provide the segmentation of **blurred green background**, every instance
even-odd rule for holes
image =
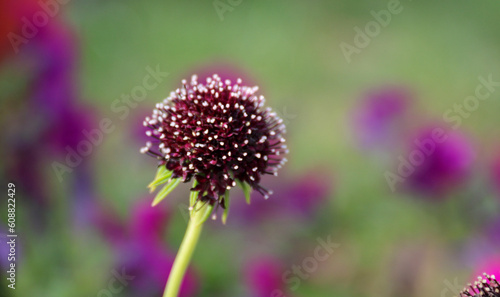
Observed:
[[[70,93],[71,110],[87,111],[88,129],[98,128],[100,120],[108,117],[115,126],[80,164],[58,180],[53,161],[64,163],[67,154],[66,145],[54,149],[52,134],[63,130],[67,120],[51,121],[66,111],[61,103],[42,96],[34,98],[41,75],[51,75],[40,70],[49,62],[41,33],[20,46],[21,51],[15,54],[7,38],[1,52],[0,76],[2,143],[2,181],[16,183],[17,193],[18,270],[16,291],[9,289],[3,275],[0,293],[6,296],[160,296],[166,276],[141,287],[132,283],[162,269],[149,267],[147,259],[163,252],[154,250],[141,236],[121,238],[136,223],[142,227],[137,205],[148,204],[154,196],[145,189],[155,174],[155,161],[138,153],[146,140],[140,136],[143,117],[192,73],[223,71],[219,75],[239,75],[247,82],[258,85],[268,104],[285,120],[290,154],[282,175],[266,180],[268,188],[278,188],[276,199],[289,206],[286,188],[301,185],[317,194],[307,214],[285,211],[275,202],[276,209],[237,223],[247,210],[243,206],[230,215],[227,226],[216,220],[207,224],[191,264],[192,280],[183,296],[272,296],[267,287],[281,290],[284,296],[454,296],[480,267],[492,265],[500,253],[499,178],[496,174],[500,145],[498,122],[499,96],[497,89],[465,119],[456,132],[464,136],[473,154],[445,153],[445,165],[430,168],[430,180],[439,182],[440,168],[463,158],[471,159],[459,178],[444,169],[446,189],[435,192],[418,191],[421,187],[391,191],[384,174],[388,171],[396,172],[400,155],[407,157],[412,138],[423,127],[444,125],[443,114],[474,93],[482,77],[500,81],[499,1],[400,1],[401,13],[391,14],[390,22],[348,61],[339,45],[344,42],[353,46],[357,27],[362,29],[375,19],[372,13],[387,9],[389,1],[105,1],[90,1],[62,3],[58,12],[41,31],[53,26],[70,45],[61,52],[73,52],[67,74],[73,86]],[[405,112],[380,116],[389,121],[391,132],[377,144],[365,146],[358,142],[356,115],[373,90],[383,90],[389,86],[406,90],[409,98]],[[189,187],[179,187],[162,208],[169,220],[160,233],[164,249],[174,256],[186,226],[181,205],[187,201]],[[329,238],[340,246],[293,290],[281,274],[314,254],[318,238]],[[158,67],[169,74],[122,120],[111,104],[142,83],[148,68]],[[3,33],[22,31],[22,18],[42,9],[37,1],[5,4]],[[123,267],[138,267],[136,279],[114,291],[107,289],[111,278]],[[78,129],[67,132],[73,137],[83,137]],[[137,263],[127,264],[130,259],[142,253]],[[258,214],[266,201],[251,209]],[[1,217],[7,220],[7,211],[3,204]],[[47,44],[58,44],[47,35]],[[13,9],[22,4],[31,9]],[[236,188],[234,195],[244,200]],[[56,58],[64,56],[55,49]],[[264,200],[258,194],[252,200]]]

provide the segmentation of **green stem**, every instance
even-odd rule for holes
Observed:
[[[171,270],[164,292],[163,297],[177,297],[180,289],[181,284],[195,248],[203,227],[203,223],[206,219],[206,215],[211,211],[211,206],[205,206],[200,209],[192,212],[190,220],[185,234]]]

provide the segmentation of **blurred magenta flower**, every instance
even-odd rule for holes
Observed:
[[[83,117],[89,118],[92,111],[84,111],[78,102],[79,96],[76,86],[76,68],[77,60],[76,41],[73,34],[67,25],[56,20],[53,20],[46,25],[38,28],[37,34],[24,45],[23,50],[19,55],[19,59],[13,59],[14,64],[25,67],[24,61],[35,61],[28,64],[29,69],[26,74],[27,78],[27,91],[20,95],[24,100],[24,113],[19,116],[29,117],[32,126],[20,125],[25,132],[31,129],[30,133],[42,133],[48,130],[59,130],[64,129],[66,125],[71,126]],[[28,1],[21,1],[15,8],[32,13],[33,8],[23,8],[25,3],[32,3]],[[37,4],[36,9],[42,9]],[[81,130],[76,134],[81,136]],[[71,130],[69,134],[75,134]],[[30,135],[32,139],[37,137]]]
[[[403,157],[404,162],[401,160],[400,167],[404,163],[409,170],[406,180],[406,186],[417,193],[435,198],[445,198],[448,193],[465,182],[470,175],[472,168],[475,155],[471,143],[464,135],[457,131],[447,131],[436,126],[422,128],[416,132],[416,137],[411,139],[409,152]]]
[[[93,136],[97,139],[96,135],[91,135],[91,131],[97,128],[97,111],[96,111],[81,104],[73,104],[61,112],[57,117],[53,117],[52,120],[51,126],[47,127],[47,131],[43,136],[43,140],[47,145],[51,149],[52,153],[59,154],[65,156],[69,151],[68,147],[73,150],[77,150],[78,146],[83,140],[87,140]]]
[[[56,151],[67,153],[66,146],[76,149],[79,142],[84,139],[83,130],[90,130],[95,122],[96,111],[89,108],[78,102],[80,98],[75,85],[76,67],[77,62],[76,43],[70,30],[63,23],[51,23],[41,29],[37,35],[27,46],[27,51],[23,54],[34,56],[39,61],[34,72],[34,77],[29,100],[29,105],[34,114],[42,118],[46,132],[43,141],[49,144]]]
[[[36,144],[36,142],[15,141],[10,143],[10,147],[6,148],[11,151],[8,154],[10,158],[6,164],[6,171],[9,178],[18,182],[21,189],[28,199],[32,199],[36,204],[47,202],[48,196],[48,190],[45,185],[42,170],[43,166],[41,156],[42,156],[40,148],[31,144]]]
[[[26,45],[26,55],[31,55],[35,56],[38,63],[32,88],[32,96],[35,107],[51,117],[56,117],[69,108],[72,103],[79,98],[75,83],[77,58],[76,43],[70,30],[63,23],[52,23],[40,29],[38,35]]]
[[[129,235],[128,226],[124,224],[120,218],[112,208],[111,206],[104,204],[95,204],[92,215],[92,221],[102,236],[104,238],[105,238],[114,249],[119,250],[129,241]]]
[[[83,137],[82,131],[92,125],[93,119],[92,112],[83,108],[77,103],[78,95],[74,85],[74,76],[76,60],[75,49],[75,43],[71,33],[63,23],[53,20],[44,26],[39,28],[37,34],[24,45],[19,58],[13,61],[20,64],[27,60],[34,60],[30,65],[27,92],[19,95],[23,99],[25,108],[12,119],[14,125],[7,125],[5,133],[10,139],[7,148],[13,156],[8,165],[8,171],[13,173],[12,177],[20,181],[29,196],[39,200],[44,200],[46,190],[42,186],[44,179],[38,169],[47,161],[47,156],[59,155],[64,158],[67,152],[65,149],[68,145],[74,148]],[[16,3],[10,2],[9,6],[13,14],[24,14],[29,15],[41,9],[37,2],[31,1],[21,1]]]
[[[7,166],[7,170],[12,178],[19,181],[24,192],[28,196],[38,202],[34,208],[40,207],[48,202],[50,195],[50,190],[45,186],[46,182],[44,167],[49,166],[50,158],[66,160],[70,150],[76,150],[81,141],[86,139],[84,131],[91,131],[95,126],[95,111],[79,103],[79,95],[75,85],[76,67],[77,61],[76,42],[70,29],[63,23],[53,18],[48,24],[39,28],[36,35],[23,45],[18,59],[13,61],[17,64],[27,60],[35,62],[29,64],[27,92],[20,95],[25,108],[10,121],[15,124],[6,126],[5,134],[11,139],[6,147],[12,157]],[[21,1],[16,4],[12,3],[10,7],[16,13],[25,13],[27,17],[41,8],[36,1]],[[84,194],[77,181],[74,185],[72,197],[78,200],[76,204],[81,205],[82,199],[88,197],[88,193]],[[82,158],[77,167],[71,169],[76,170],[75,179],[84,178],[86,173],[78,174],[79,171],[88,171],[86,159]],[[36,210],[34,217],[41,216],[42,211]]]
[[[168,277],[176,254],[166,251],[165,247],[149,246],[137,239],[135,242],[131,242],[119,252],[118,261],[116,268],[125,270],[127,274],[134,278],[127,289],[129,290],[131,296],[160,296],[163,291],[165,283]],[[181,286],[179,296],[182,297],[196,296],[198,284],[197,280],[193,272],[189,268]]]
[[[13,127],[12,129],[8,128],[6,133],[12,139],[9,143],[7,148],[11,157],[7,165],[7,169],[10,177],[20,182],[22,186],[24,193],[30,197],[40,202],[45,201],[48,197],[48,189],[44,186],[45,182],[43,167],[49,166],[47,157],[56,157],[64,160],[71,149],[76,150],[79,143],[85,139],[84,130],[89,131],[93,128],[94,118],[94,114],[89,110],[82,107],[75,107],[75,109],[69,108],[59,114],[58,117],[50,117],[46,114],[38,114],[40,122],[46,125],[40,125],[38,121],[34,121],[34,127],[22,126]],[[82,159],[81,164],[73,169],[79,171],[81,166],[86,166],[86,160]],[[36,107],[30,106],[30,113],[36,113]],[[42,118],[47,118],[47,120],[42,120]]]
[[[250,297],[262,297],[279,296],[283,297],[285,296],[290,297],[287,291],[284,281],[282,280],[282,276],[285,270],[282,264],[274,258],[268,257],[262,257],[254,259],[245,264],[244,276],[245,281],[251,293]]]
[[[275,181],[274,179],[264,178],[262,183],[268,182],[274,190],[272,199],[264,199],[255,193],[252,193],[250,205],[247,205],[243,196],[241,193],[237,193],[232,201],[231,212],[233,212],[235,221],[243,223],[264,221],[282,216],[292,216],[295,218],[306,218],[312,216],[323,205],[327,198],[332,195],[332,190],[333,176],[327,172],[317,168],[317,170],[311,170],[298,176],[286,176],[279,181]]]
[[[492,167],[492,180],[494,184],[494,185],[498,191],[499,194],[500,192],[500,153],[495,159],[493,162]]]
[[[17,38],[13,37],[13,33],[20,37],[24,37],[22,33],[23,21],[23,17],[32,17],[34,13],[41,10],[38,0],[2,0],[0,3],[0,35],[4,37],[0,41],[0,62],[7,56],[11,56],[17,52],[14,47],[13,41],[18,42]],[[22,42],[20,47],[24,46]]]
[[[117,257],[115,266],[117,270],[123,269],[128,275],[134,278],[127,288],[132,296],[160,296],[163,291],[165,283],[168,278],[176,254],[163,244],[163,235],[168,225],[169,213],[163,206],[151,207],[148,198],[140,199],[132,208],[130,224],[123,224],[116,215],[109,209],[104,208],[98,211],[95,218],[97,226],[112,245]],[[192,270],[188,269],[180,290],[180,296],[184,297],[195,296],[198,290],[198,283],[197,278]]]
[[[492,274],[490,275],[500,276],[500,254],[497,254],[484,259],[475,269],[475,275],[478,276],[482,275],[483,273]]]
[[[500,244],[500,216],[496,216],[498,217],[491,222],[490,222],[486,228],[488,238],[495,244],[497,245]]]
[[[389,86],[370,91],[358,104],[353,116],[354,120],[354,136],[360,144],[362,148],[371,148],[390,145],[397,139],[398,129],[398,124],[401,120],[408,109],[413,98],[409,90],[398,86]]]
[[[170,216],[169,212],[163,207],[151,207],[150,203],[145,203],[146,199],[141,199],[133,208],[130,226],[130,234],[131,238],[140,239],[150,245],[160,246],[164,244],[162,239],[167,227]]]

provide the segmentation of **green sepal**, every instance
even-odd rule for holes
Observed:
[[[190,209],[189,213],[192,218],[195,210],[195,206],[199,193],[200,195],[199,191],[191,191],[189,199],[190,203]],[[197,183],[196,179],[193,183],[193,188],[195,188],[197,184]]]
[[[224,201],[225,203],[224,207],[225,207],[222,218],[222,223],[225,224],[226,224],[227,219],[228,215],[230,202],[229,197],[230,199],[229,191],[227,190],[226,189]]]
[[[238,180],[236,180],[241,189],[243,190],[247,204],[250,204],[251,200],[250,201],[251,191],[252,190],[249,184],[246,182]]]
[[[158,169],[155,178],[148,186],[149,189],[150,187],[150,193],[154,192],[156,189],[156,187],[168,181],[169,179],[172,175],[172,171],[167,170],[165,166],[161,165]]]
[[[196,224],[198,226],[202,224],[209,218],[212,213],[214,207],[207,202],[205,202],[207,203],[200,208],[202,209],[197,210],[193,210],[191,218]]]
[[[160,202],[180,183],[181,179],[179,178],[175,178],[165,185],[163,188],[157,195],[154,199],[152,206],[155,206]]]

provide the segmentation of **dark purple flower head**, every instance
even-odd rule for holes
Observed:
[[[475,297],[500,297],[500,284],[496,279],[494,275],[490,275],[486,273],[483,273],[483,276],[479,276],[473,285],[469,283],[468,288],[464,288],[460,293],[460,297],[470,296]]]
[[[225,206],[224,199],[226,192],[236,185],[236,181],[248,184],[267,198],[271,192],[259,185],[262,174],[277,175],[277,171],[287,160],[283,157],[288,151],[284,142],[285,127],[282,120],[269,108],[264,108],[264,97],[256,95],[258,87],[242,86],[239,78],[235,85],[228,80],[222,82],[218,75],[213,75],[205,84],[197,82],[197,76],[193,76],[189,85],[184,79],[182,88],[178,89],[162,102],[157,104],[152,116],[146,118],[143,124],[151,129],[146,134],[152,138],[141,151],[157,158],[162,166],[172,173],[172,179],[178,178],[185,182],[196,179],[196,186],[191,190],[200,192],[197,199],[208,203]]]

